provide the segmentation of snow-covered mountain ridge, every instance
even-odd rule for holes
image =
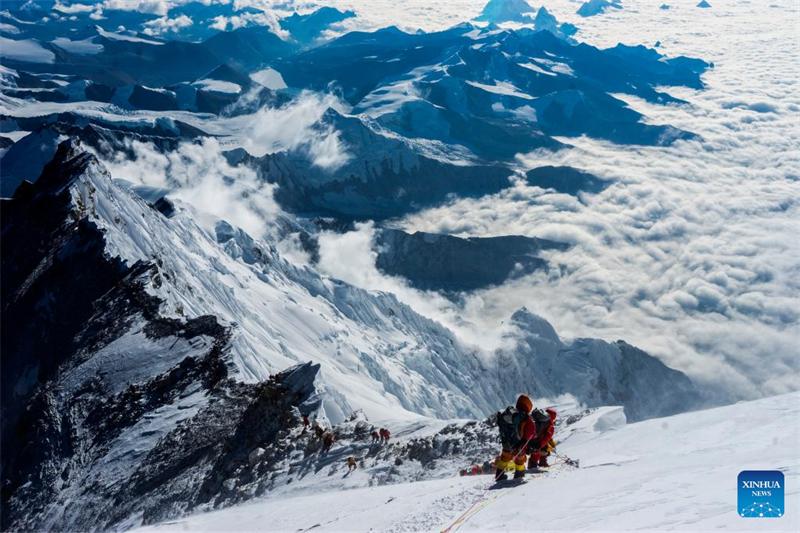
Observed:
[[[359,408],[373,421],[485,416],[508,402],[521,390],[537,393],[570,391],[575,384],[554,365],[546,388],[536,379],[537,369],[521,361],[538,354],[530,342],[497,361],[461,344],[448,329],[414,312],[390,294],[366,291],[284,261],[273,246],[258,241],[224,221],[208,221],[177,201],[167,209],[151,206],[124,182],[115,181],[103,165],[74,140],[62,143],[36,184],[23,184],[3,208],[3,322],[25,334],[3,337],[3,422],[18,429],[3,433],[4,447],[18,450],[4,457],[7,474],[5,528],[93,528],[125,523],[127,514],[144,513],[147,521],[159,521],[212,501],[225,506],[241,496],[214,496],[225,479],[222,473],[237,464],[231,458],[211,461],[219,444],[231,438],[241,458],[252,439],[270,439],[295,425],[301,408],[337,425]],[[281,398],[279,424],[267,435],[237,438],[253,409],[272,409],[258,404],[265,387]],[[609,383],[628,380],[619,367],[581,344],[565,345],[539,356],[561,358],[568,350],[579,351],[589,374]],[[211,448],[201,443],[187,456],[180,446],[165,446],[187,431],[200,433],[219,416],[222,408],[242,415],[230,418]],[[623,386],[598,397],[578,388],[575,395],[590,406],[611,402],[628,404],[643,418],[651,411]],[[316,367],[297,384],[304,392],[289,396],[269,377],[286,368],[311,361]],[[174,479],[190,480],[196,491],[178,495]],[[684,375],[673,371],[658,379],[683,387]],[[692,409],[696,397],[685,397],[686,402],[667,409]],[[517,370],[509,374],[506,360],[518,358]],[[93,497],[75,499],[73,495],[88,489]],[[657,369],[666,367],[645,355]],[[35,353],[33,359],[13,355]]]

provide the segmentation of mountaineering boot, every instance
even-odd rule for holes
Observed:
[[[506,481],[508,478],[507,472],[498,470],[495,475],[495,481]]]
[[[516,470],[512,479],[520,481],[524,479],[525,475],[525,471],[523,470]]]
[[[550,466],[547,460],[547,456],[542,456],[539,461],[538,463],[538,467],[541,467],[546,468]]]

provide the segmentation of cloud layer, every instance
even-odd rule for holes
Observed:
[[[200,143],[184,143],[172,152],[162,153],[151,144],[134,141],[130,144],[135,156],[131,159],[123,154],[103,161],[114,178],[124,179],[139,185],[172,190],[170,197],[178,198],[192,205],[200,211],[216,219],[223,219],[243,229],[259,239],[269,235],[270,223],[281,210],[273,199],[273,186],[261,181],[253,170],[245,166],[230,166],[224,156],[217,141],[212,138],[206,138]]]
[[[481,297],[477,295],[465,296],[464,300],[457,304],[432,291],[421,291],[410,287],[404,279],[385,275],[376,268],[377,252],[374,248],[375,229],[372,222],[357,224],[355,231],[345,233],[323,232],[319,237],[319,262],[316,268],[323,273],[369,290],[376,290],[393,293],[402,301],[419,313],[441,323],[453,331],[461,341],[481,350],[488,357],[498,348],[510,348],[513,341],[503,336],[510,330],[482,319],[485,305]]]
[[[345,105],[335,96],[304,91],[289,103],[277,108],[264,107],[252,114],[231,118],[225,126],[240,132],[241,146],[251,154],[257,157],[280,151],[302,151],[307,154],[313,164],[327,170],[334,170],[345,164],[350,157],[338,131],[330,125],[321,124],[320,120],[328,109],[333,109],[343,112],[347,111]]]
[[[687,2],[676,2],[668,12],[640,1],[627,3],[624,11],[580,21],[582,39],[602,46],[661,42],[662,50],[670,55],[684,54],[713,61],[716,67],[703,77],[708,90],[666,89],[691,105],[659,107],[625,95],[617,95],[657,124],[669,124],[698,133],[703,138],[662,148],[620,146],[588,139],[563,139],[577,147],[554,154],[534,153],[518,157],[523,169],[547,164],[570,165],[616,181],[614,185],[596,197],[585,197],[583,202],[522,184],[490,198],[460,201],[407,218],[402,224],[407,229],[482,236],[515,233],[576,243],[571,250],[551,258],[568,266],[564,277],[549,280],[536,275],[478,294],[486,304],[484,319],[498,323],[523,304],[548,318],[564,335],[627,339],[705,384],[741,399],[796,390],[800,371],[800,177],[799,93],[796,64],[800,47],[789,26],[777,22],[783,17],[797,16],[797,4],[774,8],[744,2],[699,13]],[[555,14],[569,21],[570,15],[559,2]]]
[[[406,218],[398,223],[407,229],[475,236],[521,234],[571,242],[575,247],[550,259],[566,266],[563,276],[549,279],[538,274],[468,297],[460,308],[436,295],[412,290],[400,280],[383,276],[375,269],[371,226],[361,226],[353,235],[323,235],[321,268],[328,273],[371,289],[390,290],[421,312],[451,326],[464,340],[490,348],[497,344],[492,332],[523,304],[551,321],[563,335],[626,339],[711,387],[739,399],[796,390],[800,369],[800,84],[796,65],[800,55],[800,44],[795,35],[798,3],[781,0],[768,4],[739,0],[699,11],[694,0],[670,0],[671,10],[660,10],[657,2],[626,0],[625,9],[586,19],[576,16],[577,3],[557,0],[546,5],[559,20],[577,23],[580,40],[602,47],[659,43],[662,54],[695,56],[716,64],[704,77],[708,89],[665,88],[689,106],[654,106],[630,96],[616,95],[656,124],[668,124],[700,134],[699,140],[677,142],[671,147],[627,147],[586,139],[563,139],[576,147],[568,151],[520,155],[520,169],[550,164],[571,165],[615,181],[600,195],[580,199],[552,193],[521,183],[490,198],[459,201]],[[232,119],[224,127],[235,131],[242,145],[256,156],[280,150],[305,150],[319,166],[336,170],[350,156],[335,131],[313,129],[326,108],[341,106],[337,99],[307,94],[286,106]],[[422,0],[333,0],[324,4],[358,12],[335,31],[396,26],[406,30],[440,30],[480,13],[485,0],[446,0],[434,3]],[[142,148],[137,163],[124,169],[135,176],[139,166],[160,177],[186,172],[197,164],[209,165],[217,177],[229,172],[242,172],[188,153],[166,161]],[[206,184],[181,186],[187,198],[214,211],[215,177]],[[173,1],[136,0],[142,8],[164,17]],[[269,8],[274,1],[238,0],[235,5]],[[235,222],[256,234],[264,230],[247,217]],[[305,12],[317,6],[314,2],[294,2],[292,6]],[[243,187],[258,187],[250,175],[243,175]],[[117,0],[108,0],[104,7],[111,9]]]

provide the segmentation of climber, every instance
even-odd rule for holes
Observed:
[[[357,464],[355,458],[351,456],[347,458],[348,473],[356,469],[357,468]]]
[[[536,425],[537,435],[535,444],[529,446],[531,453],[528,465],[529,469],[535,470],[539,467],[548,467],[547,457],[555,444],[549,450],[547,449],[551,442],[556,443],[552,439],[554,434],[557,412],[550,408],[544,410],[538,409],[534,409],[531,415]]]
[[[388,442],[390,438],[390,433],[388,429],[382,428],[381,427],[380,434],[381,440],[388,443]]]
[[[302,414],[302,421],[304,430],[310,426],[310,422],[307,414]]]
[[[329,451],[334,441],[334,437],[333,433],[329,432],[328,432],[324,434],[323,443],[323,451],[327,452],[328,451]]]
[[[318,425],[315,420],[315,424],[313,427],[316,437],[322,439],[324,434],[324,429],[319,425]]]
[[[547,459],[550,455],[555,449],[558,443],[555,440],[551,439],[543,449],[542,447],[541,456],[538,465],[539,467],[546,468],[550,466]],[[571,464],[570,461],[564,461],[568,463],[566,464]]]
[[[536,441],[536,426],[530,414],[533,409],[532,401],[527,395],[521,394],[517,400],[515,407],[508,406],[505,411],[497,414],[500,435],[502,447],[502,452],[497,462],[495,477],[497,481],[502,481],[508,478],[505,470],[513,459],[515,468],[514,479],[519,480],[524,479],[527,460],[526,452],[529,444]]]
[[[379,433],[378,432],[373,430],[371,434],[372,442],[378,442],[380,439]]]

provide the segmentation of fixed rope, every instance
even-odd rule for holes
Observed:
[[[552,450],[552,452],[555,456],[559,458],[566,464],[572,466],[576,468],[579,468],[579,462],[578,460],[574,460],[566,456],[560,454],[554,450]]]
[[[467,516],[481,501],[486,494],[491,488],[494,485],[490,483],[466,511],[461,515],[451,524],[445,529],[440,532],[443,533],[450,533],[453,527],[465,520]],[[525,450],[532,439],[531,436],[518,451],[509,463],[514,463],[519,456]],[[500,495],[499,495],[487,501],[487,504],[497,499]],[[495,476],[494,482],[497,482],[498,472]],[[482,509],[485,505],[479,507]]]
[[[449,533],[453,533],[456,531],[473,516],[492,503],[501,497],[511,492],[514,487],[510,487],[505,490],[490,498],[467,513],[460,518],[449,527],[454,528],[449,530]]]

